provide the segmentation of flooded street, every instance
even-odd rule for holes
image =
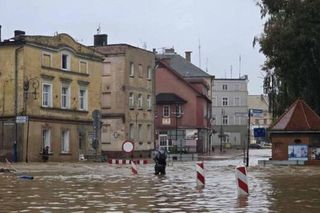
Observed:
[[[250,196],[238,198],[235,179],[235,167],[242,162],[242,156],[229,160],[221,160],[205,161],[205,170],[206,184],[204,190],[196,189],[196,179],[195,162],[175,162],[167,167],[167,175],[163,177],[153,176],[153,164],[138,165],[138,175],[132,177],[129,165],[112,165],[105,163],[72,163],[65,165],[54,163],[49,163],[47,168],[45,163],[21,164],[14,165],[21,174],[34,175],[34,180],[21,179],[9,173],[0,174],[0,199],[1,203],[0,212],[320,212],[320,167],[289,167],[257,166],[257,160],[269,158],[270,150],[251,150],[251,165],[248,169],[248,177]]]

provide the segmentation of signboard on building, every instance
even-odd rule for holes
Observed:
[[[302,144],[296,144],[292,145],[288,145],[288,160],[308,160],[308,145]]]
[[[171,119],[169,118],[162,118],[162,125],[170,125],[171,123]]]
[[[27,123],[28,119],[28,116],[16,116],[16,123]]]

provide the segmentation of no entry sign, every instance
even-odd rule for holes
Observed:
[[[133,142],[129,141],[124,141],[122,147],[123,151],[127,152],[128,153],[132,152],[134,150],[134,146]]]

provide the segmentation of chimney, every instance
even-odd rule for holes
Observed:
[[[191,55],[192,51],[185,51],[185,57],[186,61],[190,62],[191,64]]]
[[[108,35],[106,34],[97,34],[95,35],[94,36],[94,46],[105,46],[107,45]]]
[[[14,33],[14,37],[19,37],[17,36],[25,35],[25,31],[19,30],[15,30]]]

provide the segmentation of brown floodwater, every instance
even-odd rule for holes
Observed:
[[[153,176],[153,164],[138,165],[138,175],[131,176],[130,166],[126,165],[118,166],[105,163],[77,163],[73,164],[43,163],[16,164],[17,174],[0,173],[0,212],[291,212],[320,212],[320,167],[286,166],[277,167],[269,166],[265,167],[256,165],[258,159],[265,159],[269,157],[270,151],[266,150],[251,151],[251,165],[248,169],[248,178],[250,194],[246,197],[239,197],[237,194],[235,176],[235,166],[241,163],[242,157],[229,160],[205,161],[205,170],[206,184],[204,189],[197,189],[196,184],[195,162],[175,162],[167,167],[167,175],[163,177]],[[20,178],[19,175],[32,175],[35,179],[29,180]]]

